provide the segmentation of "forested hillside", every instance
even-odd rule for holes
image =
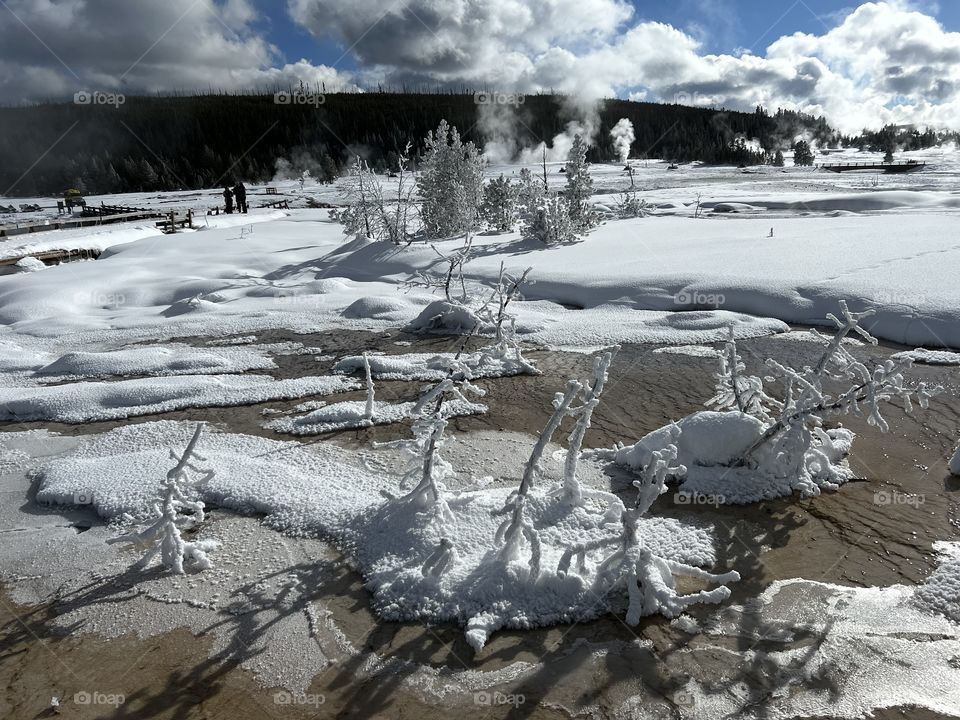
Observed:
[[[412,94],[378,93],[326,94],[323,104],[276,104],[273,94],[152,97],[128,97],[120,107],[65,103],[0,109],[0,191],[16,196],[57,194],[72,186],[89,193],[212,187],[236,180],[265,181],[276,175],[278,167],[295,174],[307,169],[320,180],[334,178],[357,152],[375,168],[395,166],[396,154],[412,141],[415,163],[425,135],[444,118],[461,130],[465,138],[482,145],[485,138],[478,123],[480,108],[472,94]],[[632,146],[632,157],[660,157],[678,161],[702,160],[711,163],[762,163],[779,147],[789,147],[797,133],[827,141],[835,136],[824,120],[781,111],[771,116],[761,109],[748,113],[609,99],[599,111],[600,128],[590,155],[591,161],[610,161],[616,157],[608,130],[621,118],[631,119],[637,136]],[[533,146],[562,132],[575,115],[561,96],[527,96],[518,108],[497,108],[497,113],[516,112],[520,120],[515,125],[520,146]],[[738,136],[759,142],[759,147],[736,140]]]

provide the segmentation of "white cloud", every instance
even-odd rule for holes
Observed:
[[[347,5],[336,0],[289,0],[290,15],[320,38],[333,37],[344,44],[364,66],[376,68],[389,82],[432,81],[497,85],[501,89],[527,91],[554,89],[595,97],[647,92],[648,97],[672,102],[677,95],[748,110],[760,104],[822,114],[847,133],[890,121],[960,127],[960,34],[945,31],[935,19],[921,10],[931,7],[901,0],[865,3],[837,14],[836,27],[819,35],[798,33],[775,40],[763,54],[716,55],[703,53],[699,41],[688,33],[654,21],[631,24],[631,7],[618,0],[407,0],[384,14],[383,3],[364,0]]]
[[[304,61],[291,64],[279,63],[280,52],[250,27],[259,18],[250,0],[164,0],[160,2],[132,2],[128,0],[5,0],[5,7],[0,9],[0,48],[0,95],[8,102],[66,96],[80,90],[143,92],[202,89],[236,89],[321,80],[336,86],[348,81],[329,68],[315,67]]]
[[[287,0],[289,15],[323,42],[333,39],[360,69],[351,73],[306,62],[284,63],[280,50],[265,39],[253,0],[164,0],[158,3],[117,0],[7,0],[0,29],[0,94],[7,102],[65,96],[81,89],[157,91],[217,88],[233,89],[322,82],[329,89],[373,82],[424,84],[446,83],[527,92],[553,89],[575,94],[584,101],[604,96],[640,97],[671,102],[678,96],[699,104],[716,103],[730,108],[783,107],[826,115],[831,123],[848,133],[890,122],[960,127],[960,33],[947,32],[930,14],[933,5],[923,0],[877,0],[838,12],[829,31],[784,35],[758,53],[708,54],[692,33],[657,22],[637,20],[627,0],[399,0],[391,5],[380,0]],[[677,0],[697,6],[702,0]]]

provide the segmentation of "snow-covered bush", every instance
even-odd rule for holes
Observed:
[[[554,195],[545,197],[541,200],[539,206],[525,216],[521,232],[522,236],[526,239],[537,240],[548,246],[577,241],[578,237],[571,215],[570,206],[565,196]]]
[[[480,219],[490,228],[499,232],[507,232],[512,231],[518,219],[517,203],[519,192],[519,187],[501,174],[498,178],[492,179],[485,185],[483,201],[480,207]]]
[[[431,246],[439,258],[438,264],[440,271],[432,269],[418,271],[410,278],[403,283],[403,287],[416,287],[443,291],[447,303],[457,302],[464,305],[468,299],[467,290],[463,274],[463,267],[470,261],[473,238],[468,230],[462,246],[451,252],[443,253],[435,246]],[[459,285],[460,292],[460,298],[455,298],[453,293]]]
[[[646,202],[638,197],[637,191],[630,190],[621,194],[617,204],[614,209],[619,218],[624,219],[639,217],[644,217],[648,214],[648,210]]]
[[[524,168],[520,171],[517,189],[517,211],[520,218],[524,219],[537,211],[541,206],[547,191],[545,181],[534,177],[530,169]]]
[[[195,450],[203,429],[203,424],[199,424],[185,451],[179,457],[171,448],[170,455],[178,463],[168,473],[161,483],[154,509],[155,521],[144,529],[111,539],[110,543],[124,542],[146,552],[136,566],[146,568],[159,553],[162,564],[180,574],[184,573],[184,561],[190,561],[198,569],[209,569],[212,565],[207,553],[217,547],[218,543],[212,540],[204,540],[189,542],[183,540],[181,531],[193,528],[204,521],[204,503],[196,497],[199,487],[214,477],[214,471],[203,470],[195,465],[191,460],[205,460]],[[190,472],[196,473],[200,477],[191,477]]]
[[[357,156],[344,183],[342,193],[347,202],[346,206],[331,210],[330,217],[344,226],[344,233],[349,236],[382,239],[384,230],[382,213],[383,197],[382,185],[376,175],[359,156]]]
[[[888,360],[872,370],[852,356],[842,343],[853,332],[872,344],[877,342],[859,323],[873,312],[852,313],[841,300],[841,316],[827,315],[837,328],[831,340],[811,330],[826,346],[816,366],[796,370],[769,359],[766,366],[780,379],[784,392],[779,400],[768,395],[760,378],[743,374],[745,369],[732,338],[720,358],[717,393],[707,403],[727,412],[698,412],[679,421],[678,459],[686,470],[673,479],[682,480],[681,491],[708,495],[723,503],[744,503],[789,495],[795,491],[806,497],[819,494],[822,488],[834,490],[851,477],[846,461],[854,439],[853,433],[843,428],[824,429],[825,418],[850,413],[867,418],[867,422],[885,432],[889,429],[880,411],[881,403],[898,397],[910,412],[913,397],[924,407],[937,389],[929,389],[922,383],[908,387],[901,372],[911,364],[910,359]],[[634,445],[617,451],[616,463],[642,471],[654,453],[674,442],[672,425],[649,434]],[[834,396],[824,387],[827,381],[848,386]]]
[[[425,140],[426,148],[420,167],[417,187],[421,200],[420,217],[425,235],[428,240],[452,237],[465,233],[476,226],[478,212],[483,192],[483,161],[473,142],[463,143],[456,128],[448,125],[446,121],[441,121],[436,132],[431,132]]]
[[[345,181],[342,193],[347,202],[346,206],[331,210],[330,217],[344,226],[344,233],[351,236],[387,241],[397,244],[410,243],[416,234],[414,224],[416,215],[412,197],[415,186],[410,180],[409,157],[409,143],[405,153],[399,157],[397,170],[399,178],[396,203],[386,201],[381,180],[358,155],[355,160]]]
[[[582,136],[577,134],[569,151],[565,168],[567,187],[564,195],[573,230],[578,233],[586,232],[595,226],[598,222],[598,216],[591,204],[591,199],[593,188],[593,182],[589,172],[589,165],[586,159],[587,151],[587,145]]]

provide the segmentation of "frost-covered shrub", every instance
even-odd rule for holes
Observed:
[[[520,170],[517,188],[517,211],[521,219],[525,219],[540,208],[547,189],[543,180],[534,177],[531,171],[527,167]]]
[[[502,175],[498,178],[492,179],[485,185],[483,201],[480,207],[480,218],[488,227],[499,232],[507,232],[512,231],[518,219],[517,202],[520,188]]]
[[[743,374],[745,369],[732,338],[719,358],[716,394],[707,403],[727,412],[699,412],[679,421],[679,461],[687,469],[674,479],[682,481],[681,490],[714,496],[718,502],[744,503],[788,495],[795,491],[804,496],[817,495],[823,489],[836,489],[851,476],[846,461],[854,439],[853,433],[843,428],[824,429],[825,418],[850,413],[867,418],[867,422],[885,432],[889,429],[880,411],[882,403],[898,397],[910,412],[913,397],[924,407],[937,389],[929,389],[922,383],[908,387],[901,372],[911,364],[910,358],[891,359],[872,369],[854,358],[842,343],[853,332],[874,345],[876,341],[859,323],[872,312],[852,313],[841,300],[841,316],[827,315],[838,329],[830,340],[811,330],[826,346],[816,366],[797,370],[768,359],[767,368],[780,378],[784,390],[780,400],[766,394],[763,379]],[[647,435],[633,446],[619,450],[614,457],[617,463],[641,471],[653,453],[672,443],[672,425]],[[823,386],[827,380],[847,385],[847,389],[834,395]]]
[[[521,233],[525,239],[537,240],[545,245],[550,246],[577,241],[578,237],[574,224],[571,219],[569,203],[564,196],[555,195],[543,198],[539,206],[525,217]]]
[[[414,186],[410,181],[409,158],[409,143],[406,152],[399,158],[397,171],[399,178],[396,203],[386,200],[380,179],[359,156],[355,160],[345,181],[342,193],[347,202],[346,206],[331,210],[330,217],[344,226],[344,233],[351,236],[391,242],[397,244],[409,243],[415,235],[414,223],[415,215],[412,197]]]
[[[420,164],[417,187],[421,200],[420,217],[425,235],[428,240],[446,238],[462,234],[475,227],[483,190],[483,162],[477,149],[472,142],[463,143],[456,128],[448,125],[446,121],[441,121],[436,132],[431,132],[425,140],[426,150]]]
[[[109,543],[124,542],[146,552],[136,566],[146,568],[159,553],[162,565],[183,575],[185,560],[191,562],[199,569],[209,569],[212,565],[207,553],[217,547],[218,543],[212,540],[184,541],[180,531],[192,528],[204,521],[204,503],[196,497],[198,488],[214,477],[214,472],[200,469],[191,460],[204,461],[195,451],[204,425],[199,424],[185,451],[180,457],[171,449],[171,458],[178,461],[176,466],[168,472],[161,484],[153,510],[156,520],[145,529],[111,539]],[[200,477],[192,478],[190,472],[197,473]]]
[[[364,237],[372,239],[381,239],[383,232],[381,207],[383,202],[382,187],[376,175],[359,156],[357,156],[344,183],[342,193],[347,202],[346,206],[331,210],[330,217],[344,226],[344,234],[355,237]]]
[[[636,191],[631,190],[621,194],[618,202],[614,209],[618,218],[625,219],[639,217],[645,217],[648,213],[646,202],[638,197]]]

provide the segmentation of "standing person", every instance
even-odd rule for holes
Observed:
[[[238,213],[242,213],[247,214],[248,210],[246,199],[246,189],[242,182],[238,182],[233,189],[234,194],[236,197]]]
[[[233,207],[234,195],[232,191],[229,187],[225,187],[223,192],[223,196],[225,201],[225,210],[226,214],[233,214]]]

